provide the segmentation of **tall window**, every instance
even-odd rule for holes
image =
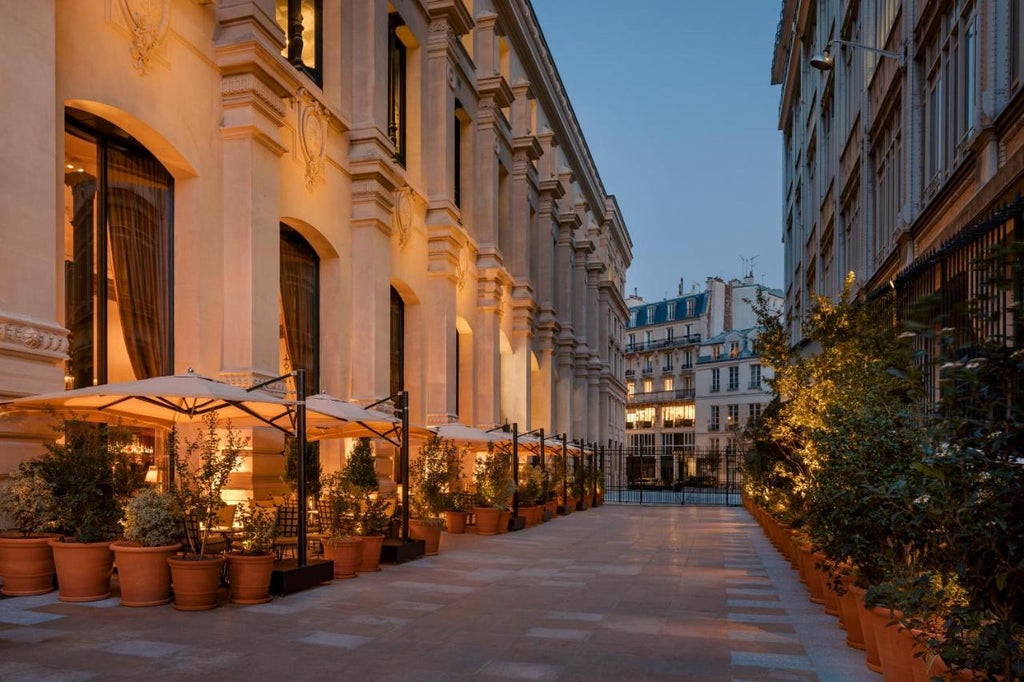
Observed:
[[[749,389],[757,389],[761,388],[762,382],[761,364],[752,364],[750,367],[750,372]]]
[[[276,0],[276,21],[285,31],[286,45],[282,53],[293,66],[307,74],[318,85],[322,84],[322,0]]]
[[[748,424],[754,423],[760,418],[762,411],[763,407],[761,403],[749,403],[748,406]]]
[[[718,392],[721,390],[720,371],[719,367],[711,370],[711,383],[710,392]]]
[[[674,378],[670,376],[663,379],[663,391],[674,391]]]
[[[1019,88],[1024,80],[1024,0],[1013,0],[1011,4],[1011,23],[1009,31],[1010,59],[1011,86],[1015,92]]]
[[[455,108],[453,138],[453,201],[456,206],[461,208],[462,204],[463,143],[463,133],[464,119],[468,119],[467,114],[460,102],[456,99]]]
[[[404,336],[405,322],[404,301],[396,290],[392,286],[391,291],[390,331],[390,387],[391,395],[395,395],[404,390]]]
[[[173,229],[173,178],[155,158],[125,131],[87,112],[66,109],[64,205],[65,323],[71,334],[66,383],[75,388],[173,373]]]
[[[710,408],[710,417],[708,425],[708,431],[720,431],[720,406],[716,405],[712,405]]]
[[[395,148],[395,159],[404,165],[406,158],[406,94],[407,90],[406,47],[398,35],[398,29],[405,24],[399,16],[393,12],[389,17],[388,47],[389,51],[388,74],[388,135]]]
[[[739,420],[739,404],[729,404],[727,407],[727,427],[731,429],[738,428]]]
[[[308,395],[319,392],[320,351],[319,336],[319,257],[307,241],[295,230],[282,224],[280,240],[280,275],[282,330],[287,359],[285,370],[296,369],[306,369],[305,388]]]
[[[684,350],[683,353],[683,365],[682,365],[684,369],[692,368],[693,363],[692,356],[692,350]]]
[[[926,39],[924,52],[925,80],[924,104],[925,110],[925,191],[930,194],[935,192],[941,183],[963,158],[967,142],[974,130],[974,113],[977,95],[977,24],[973,0],[959,0],[952,4],[937,24],[939,28]]]
[[[902,177],[902,144],[900,128],[900,107],[894,107],[883,127],[874,151],[876,192],[875,201],[875,226],[874,263],[878,263],[888,255],[894,245],[897,222],[901,211],[903,194]]]
[[[739,387],[739,366],[733,366],[728,368],[728,391],[736,391]]]

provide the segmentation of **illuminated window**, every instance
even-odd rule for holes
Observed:
[[[674,390],[674,381],[673,377],[665,377],[663,381],[663,390],[668,391]]]
[[[70,108],[65,111],[64,162],[64,220],[63,247],[65,299],[65,325],[70,333],[65,385],[72,389],[173,373],[173,178],[154,156],[126,132],[92,114]]]
[[[282,53],[293,66],[307,74],[318,85],[322,84],[322,0],[276,0],[276,21],[285,31],[286,44]]]
[[[389,17],[388,47],[389,51],[388,96],[388,135],[394,146],[396,160],[404,165],[406,157],[406,95],[407,87],[406,47],[398,34],[399,28],[405,26],[398,14],[392,13]]]

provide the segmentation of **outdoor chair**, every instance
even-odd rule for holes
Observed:
[[[281,560],[286,552],[296,552],[298,543],[299,508],[297,504],[286,504],[278,507],[276,525],[276,537],[274,541],[274,546],[278,560]]]
[[[183,527],[182,540],[183,548],[186,553],[191,551],[193,547],[199,550],[202,539],[198,518],[193,514],[186,514],[183,518]],[[222,534],[215,532],[210,532],[206,540],[205,553],[210,555],[222,553],[227,550],[227,542]]]

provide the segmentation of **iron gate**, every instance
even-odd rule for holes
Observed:
[[[712,449],[688,449],[647,447],[622,450],[606,454],[605,469],[607,488],[605,502],[629,504],[670,504],[716,506],[738,506],[740,502],[740,490],[742,475],[740,470],[741,454]]]

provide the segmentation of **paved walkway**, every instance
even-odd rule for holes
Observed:
[[[742,508],[646,507],[606,505],[515,533],[491,537],[443,534],[441,554],[284,597],[259,606],[224,605],[211,612],[184,613],[165,607],[134,609],[119,606],[116,598],[90,604],[63,604],[52,594],[39,597],[0,599],[0,680],[175,679],[346,680],[361,681],[560,680],[581,682],[661,680],[703,681],[814,680],[852,682],[881,679],[865,669],[863,653],[847,648],[836,620],[811,603],[793,572]]]

